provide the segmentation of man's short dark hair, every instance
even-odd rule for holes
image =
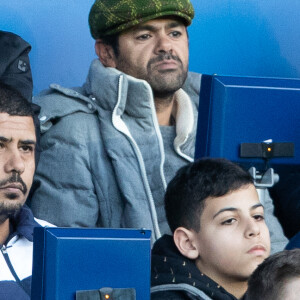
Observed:
[[[264,300],[266,299],[279,300],[285,299],[284,294],[284,290],[285,284],[294,278],[300,277],[300,249],[295,249],[291,250],[285,250],[272,255],[268,258],[261,264],[258,267],[253,273],[250,278],[248,282],[248,289],[245,300]]]
[[[236,164],[225,159],[205,158],[188,165],[180,169],[168,185],[165,197],[165,207],[166,215],[170,229],[174,232],[179,227],[184,227],[188,229],[192,229],[198,232],[200,228],[200,218],[205,204],[205,200],[210,197],[221,197],[246,185],[253,184],[253,179],[249,173]]]
[[[32,117],[34,124],[35,128],[36,140],[36,145],[35,160],[37,165],[39,159],[40,149],[39,145],[40,137],[40,132],[38,115],[40,108],[38,105],[29,102],[17,91],[13,89],[9,86],[0,82],[0,113],[6,113],[12,116],[27,116]]]
[[[101,38],[104,44],[111,46],[113,50],[116,57],[118,57],[120,53],[119,48],[119,33],[117,33],[112,35],[106,36],[105,36]]]
[[[33,109],[31,105],[18,91],[14,90],[6,84],[0,83],[0,113],[6,113],[12,116],[29,116],[33,117],[34,113]]]

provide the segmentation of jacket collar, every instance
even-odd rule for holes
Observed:
[[[32,242],[33,240],[33,228],[37,226],[41,226],[34,220],[34,217],[31,211],[28,206],[24,205],[18,213],[14,216],[10,218],[10,222],[12,229],[12,233],[11,231],[9,238],[8,236],[8,241],[12,239],[13,237],[18,235],[19,236],[24,237],[28,240]]]
[[[105,68],[97,58],[91,64],[88,76],[86,82],[82,88],[75,88],[71,89],[62,87],[56,84],[50,84],[52,91],[46,91],[34,100],[42,106],[40,117],[41,128],[42,132],[48,131],[52,124],[52,120],[79,111],[90,113],[95,113],[99,108],[112,112],[119,117],[126,116],[133,119],[138,119],[140,124],[153,124],[153,120],[157,123],[154,105],[152,90],[150,86],[146,81],[137,79],[131,76],[125,74],[114,68]],[[195,143],[196,121],[197,100],[199,96],[200,82],[200,74],[189,73],[184,88],[176,92],[176,100],[178,104],[178,109],[176,117],[176,138],[174,141],[174,146],[177,153],[190,161],[194,160],[183,152],[188,153],[187,149],[191,148],[190,145]],[[44,101],[45,96],[51,98],[51,101]],[[51,93],[56,92],[55,98]]]
[[[118,103],[118,115],[122,115],[125,113],[130,116],[136,118],[142,118],[149,115],[148,113],[151,108],[151,103],[153,100],[152,90],[147,82],[143,80],[137,79],[114,68],[104,67],[100,61],[97,59],[92,62],[86,82],[84,86],[85,90],[88,95],[94,95],[99,106],[103,109],[113,111]]]
[[[113,111],[117,106],[118,112],[116,114],[120,116],[125,113],[135,118],[150,118],[152,111],[151,105],[152,107],[154,104],[152,90],[150,86],[146,81],[138,79],[123,73],[116,69],[104,67],[98,59],[97,59],[92,62],[86,83],[84,87],[88,95],[94,95],[97,100],[99,105],[104,109]],[[174,142],[175,149],[179,150],[180,146],[185,143],[189,136],[192,132],[195,125],[196,116],[194,115],[191,100],[187,93],[182,88],[175,93],[175,100],[179,106],[175,117],[176,121],[176,134],[177,136]]]
[[[187,284],[195,287],[204,292],[213,299],[218,300],[237,300],[237,299],[214,281],[201,272],[196,266],[194,262],[183,256],[178,250],[173,240],[173,237],[169,235],[165,235],[155,242],[152,250],[151,269],[151,285],[156,286],[168,284]],[[171,285],[169,289],[172,289]]]

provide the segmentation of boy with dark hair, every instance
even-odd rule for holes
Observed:
[[[293,250],[287,250],[279,252],[269,257],[261,264],[258,267],[251,276],[248,283],[248,291],[245,300],[263,300],[267,299],[278,300],[295,300],[299,299],[300,291],[300,249],[295,249]]]
[[[256,268],[270,253],[270,241],[269,232],[264,220],[264,208],[260,202],[251,175],[235,164],[225,159],[202,159],[179,170],[168,186],[165,198],[165,207],[168,223],[173,233],[173,237],[165,235],[155,243],[152,253],[152,280],[151,299],[240,299],[247,290],[247,280]]]

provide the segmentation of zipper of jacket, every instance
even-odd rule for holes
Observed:
[[[160,168],[161,178],[163,183],[164,189],[166,192],[167,185],[164,173],[164,169],[163,168],[165,160],[165,154],[162,136],[156,116],[156,110],[154,105],[154,101],[152,101],[151,103],[150,101],[151,110],[152,114],[151,114],[157,138],[158,138],[160,152],[161,154],[161,159]],[[149,91],[149,86],[147,86],[147,88],[149,92],[149,96],[152,97],[152,91]]]
[[[7,248],[10,248],[4,245],[1,247],[1,251],[4,258],[9,269],[11,273],[15,279],[16,281],[19,285],[30,298],[30,293],[27,291],[22,282],[17,275],[10,260],[9,256],[7,252]]]
[[[136,142],[131,135],[126,125],[120,117],[121,116],[118,116],[116,112],[119,106],[121,99],[121,92],[123,79],[123,75],[120,75],[119,79],[118,96],[118,100],[116,105],[113,111],[113,118],[112,122],[116,129],[120,131],[128,137],[132,144],[138,160],[141,171],[142,176],[146,192],[149,202],[151,215],[152,217],[153,227],[155,235],[155,240],[161,237],[161,235],[158,222],[157,214],[154,201],[150,187],[147,177],[142,155],[138,146]],[[118,118],[119,122],[117,124],[115,118]]]

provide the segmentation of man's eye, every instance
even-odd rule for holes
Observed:
[[[0,149],[4,148],[5,147],[3,143],[0,143]]]
[[[177,31],[174,31],[170,33],[171,36],[175,38],[177,38],[181,36],[182,35],[181,32]]]
[[[33,147],[31,146],[22,146],[21,145],[20,150],[25,153],[33,152]]]
[[[264,220],[264,216],[259,214],[255,215],[254,214],[253,218],[258,221]]]
[[[137,39],[140,40],[146,40],[150,38],[151,37],[150,34],[145,34],[138,36]]]
[[[223,225],[231,225],[236,222],[236,219],[235,218],[231,218],[226,220],[221,223]]]

